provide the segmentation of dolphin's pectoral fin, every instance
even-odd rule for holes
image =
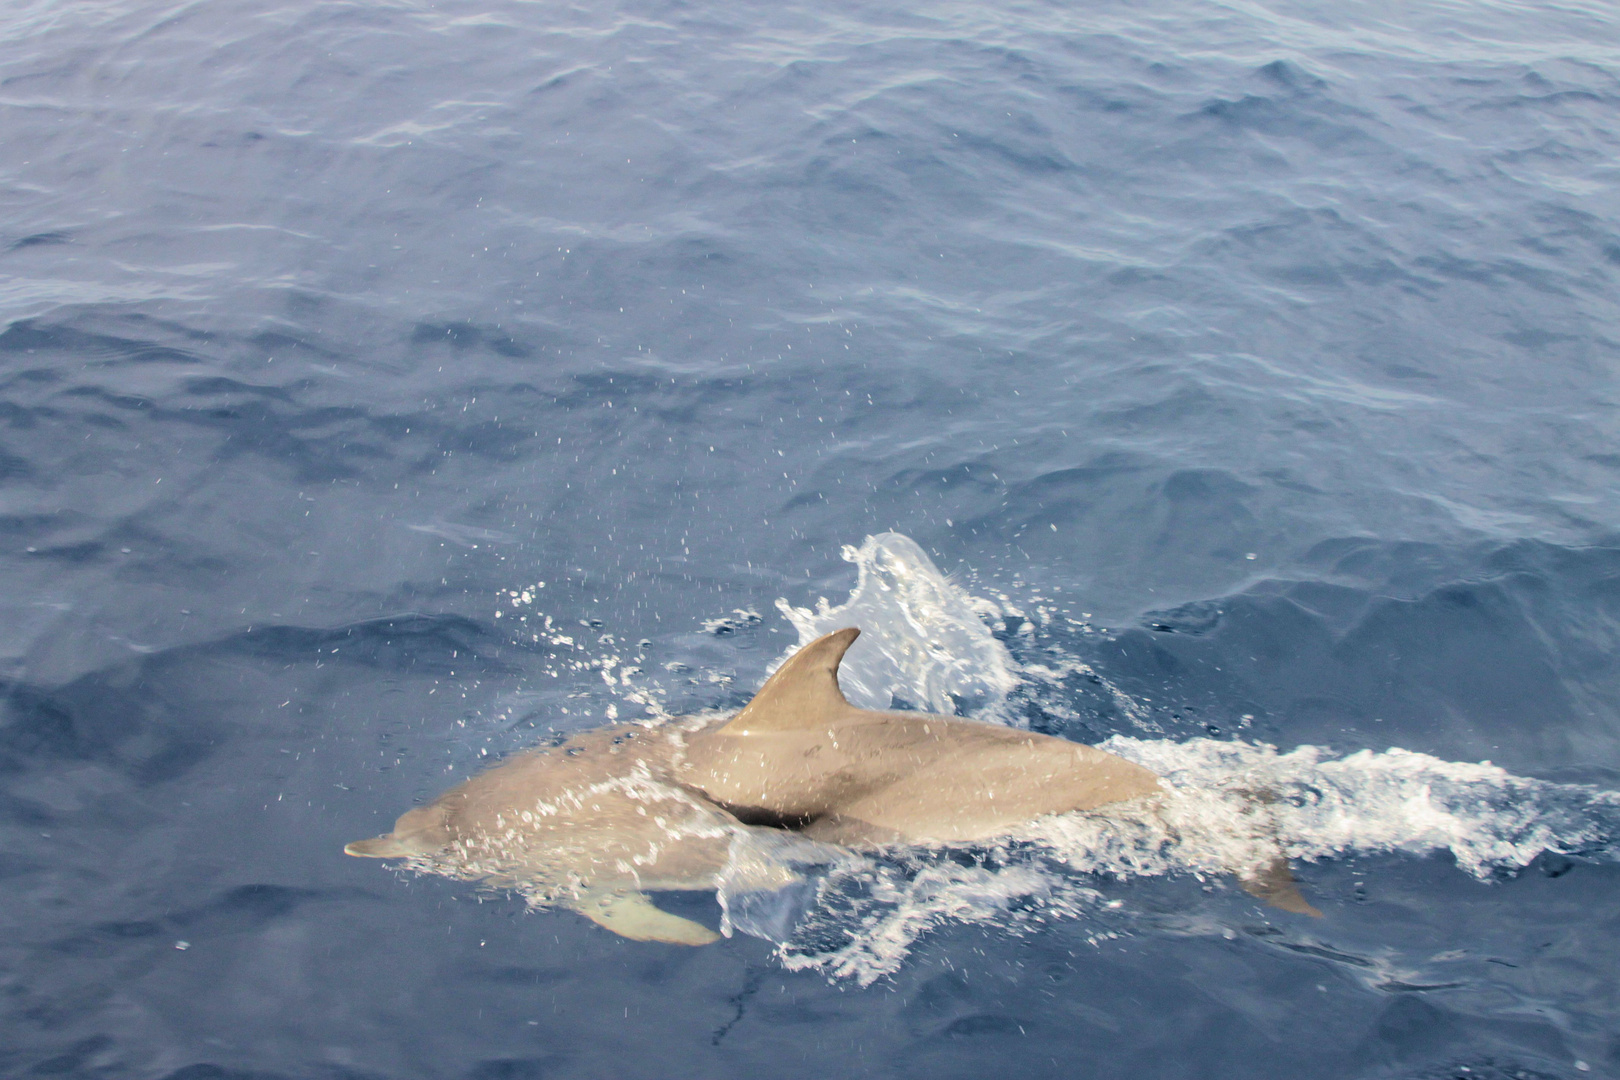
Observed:
[[[693,946],[707,945],[719,939],[718,934],[700,923],[665,912],[654,906],[644,893],[632,890],[608,892],[591,890],[587,892],[573,905],[576,910],[594,922],[618,935],[637,941],[653,941]]]
[[[1307,901],[1300,890],[1286,858],[1279,855],[1264,866],[1239,876],[1243,890],[1272,907],[1293,913],[1322,918],[1322,912]]]
[[[411,854],[391,833],[381,836],[349,843],[344,848],[344,852],[350,856],[373,858],[386,858],[401,857]]]

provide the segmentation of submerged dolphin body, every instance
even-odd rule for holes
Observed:
[[[1154,773],[1116,755],[1054,737],[941,715],[859,709],[847,703],[837,685],[838,665],[860,630],[851,628],[824,635],[790,657],[743,710],[727,721],[652,728],[625,723],[587,732],[557,747],[522,753],[400,817],[392,833],[346,845],[351,856],[411,858],[420,869],[520,888],[537,901],[567,905],[623,937],[700,945],[716,939],[710,929],[655,908],[642,890],[708,890],[736,866],[733,842],[751,832],[786,828],[815,841],[864,850],[896,843],[970,842],[1001,836],[1036,818],[1135,801],[1163,792]],[[1247,891],[1284,910],[1317,914],[1299,893],[1281,857],[1239,875]],[[786,868],[755,867],[749,884],[768,889],[794,880]]]

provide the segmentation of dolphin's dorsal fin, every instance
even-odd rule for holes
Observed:
[[[815,640],[790,657],[768,680],[747,706],[720,730],[729,735],[785,731],[816,727],[835,721],[853,710],[840,691],[838,684],[838,668],[845,653],[861,631],[853,627],[835,631]]]

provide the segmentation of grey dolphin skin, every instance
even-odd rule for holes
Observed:
[[[1095,808],[1156,793],[1160,789],[1154,773],[1116,756],[1070,741],[995,725],[923,713],[865,710],[848,704],[837,685],[837,667],[860,631],[853,628],[832,632],[796,652],[766,683],[749,705],[723,726],[690,737],[682,768],[682,780],[745,821],[762,820],[791,825],[814,839],[855,847],[901,842],[983,841],[1043,815]]]
[[[852,627],[824,635],[789,658],[744,709],[728,720],[647,727],[626,723],[586,732],[559,746],[523,752],[400,817],[391,833],[345,846],[351,856],[410,859],[419,869],[521,889],[536,900],[570,907],[625,938],[697,945],[716,940],[713,930],[655,908],[644,891],[713,889],[728,864],[733,838],[753,830],[787,829],[824,843],[865,850],[898,843],[968,842],[993,838],[1044,815],[1089,811],[1162,793],[1154,773],[1095,748],[1044,735],[934,714],[859,709],[847,703],[838,687],[838,666],[860,631]],[[1275,907],[1319,915],[1300,894],[1280,857],[1261,871],[1243,874],[1244,888]],[[755,886],[772,888],[793,880],[789,870],[762,868]]]
[[[671,781],[670,759],[678,748],[664,731],[625,724],[585,732],[560,746],[522,752],[401,816],[390,834],[346,845],[349,855],[384,858],[404,857],[423,870],[518,888],[533,899],[569,907],[627,938],[693,945],[709,944],[719,936],[701,924],[663,912],[652,905],[642,890],[710,890],[725,867],[736,820],[718,806]]]

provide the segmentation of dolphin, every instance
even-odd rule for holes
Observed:
[[[519,888],[536,902],[566,905],[624,937],[693,945],[714,941],[713,930],[655,908],[644,891],[713,889],[734,861],[733,842],[751,832],[786,829],[818,843],[864,851],[895,845],[992,840],[1046,815],[1096,811],[1165,794],[1155,774],[1135,763],[1084,744],[998,725],[928,713],[861,709],[849,704],[838,687],[838,665],[861,631],[847,627],[814,640],[788,659],[739,713],[723,720],[696,719],[650,728],[627,722],[583,733],[556,747],[526,751],[400,817],[391,833],[345,846],[351,856],[409,859],[418,869]],[[1261,866],[1237,871],[1244,889],[1275,907],[1306,914],[1320,914],[1305,901],[1280,855]],[[754,866],[752,887],[779,887],[796,880],[790,869]]]
[[[1115,755],[1079,743],[993,724],[919,712],[867,710],[849,704],[838,687],[838,665],[861,631],[849,627],[820,637],[791,656],[734,719],[689,737],[679,769],[682,781],[745,822],[785,825],[817,840],[860,849],[894,843],[970,842],[993,838],[1044,815],[1091,810],[1161,792],[1154,773]]]
[[[788,659],[735,718],[692,735],[677,768],[683,781],[744,822],[791,828],[816,841],[867,850],[898,843],[977,842],[1007,835],[1019,826],[1048,815],[1095,811],[1166,795],[1155,773],[1135,763],[1082,743],[993,724],[920,712],[868,710],[850,705],[838,686],[838,666],[861,630],[847,627],[814,640]],[[1233,868],[1244,890],[1276,909],[1319,917],[1321,913],[1305,899],[1273,837],[1270,855],[1256,865]],[[1253,792],[1251,808],[1270,802],[1269,792]]]
[[[416,869],[519,889],[535,903],[565,905],[627,939],[706,945],[719,936],[703,925],[656,909],[643,890],[712,890],[726,864],[736,819],[712,803],[668,781],[666,763],[677,749],[665,733],[627,723],[579,734],[561,745],[522,752],[399,817],[391,833],[345,845],[345,853],[361,857],[408,859]]]

